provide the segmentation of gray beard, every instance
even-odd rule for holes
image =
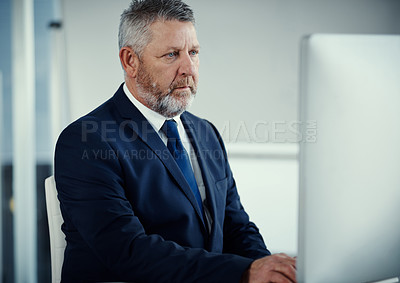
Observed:
[[[152,90],[146,89],[141,83],[137,82],[137,86],[138,94],[144,101],[149,108],[163,116],[167,118],[171,118],[176,116],[182,113],[191,106],[195,96],[196,91],[191,90],[190,94],[188,96],[186,93],[183,95],[173,95],[172,92],[174,90],[169,90],[168,93],[161,93],[157,88],[153,82]]]
[[[164,92],[160,88],[152,77],[147,69],[145,64],[141,61],[138,73],[137,82],[137,88],[138,94],[149,108],[167,118],[172,118],[184,112],[188,108],[189,108],[194,99],[197,89],[192,78],[186,77],[172,83],[170,87]],[[190,92],[175,90],[175,88],[185,85],[190,85]]]

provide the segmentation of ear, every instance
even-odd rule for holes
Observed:
[[[127,76],[134,78],[136,77],[138,69],[139,63],[139,59],[135,52],[133,51],[131,47],[122,47],[119,53],[120,60],[123,67],[125,71]]]

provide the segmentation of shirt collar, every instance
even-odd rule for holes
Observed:
[[[159,132],[165,121],[166,120],[171,118],[167,118],[156,112],[147,107],[137,100],[134,96],[129,90],[125,83],[124,82],[123,89],[125,94],[128,98],[149,122],[156,132]],[[179,124],[181,123],[180,116],[180,114],[172,118]]]

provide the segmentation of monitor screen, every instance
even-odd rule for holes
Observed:
[[[298,282],[372,282],[398,277],[400,273],[400,36],[390,35],[338,35],[316,34],[304,38],[302,42],[300,90],[300,121],[302,121],[302,140],[300,144],[300,169]],[[307,139],[310,130],[307,125],[313,125],[313,139]],[[390,282],[398,282],[396,278]]]

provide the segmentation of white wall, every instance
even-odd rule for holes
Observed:
[[[400,23],[399,19],[400,1],[394,0],[339,0],[331,1],[309,0],[250,0],[246,1],[230,0],[187,0],[195,12],[198,34],[201,46],[200,83],[198,96],[193,106],[192,111],[211,120],[221,129],[229,122],[232,128],[242,122],[251,129],[257,121],[289,121],[297,119],[297,97],[299,50],[299,41],[302,36],[314,32],[345,33],[400,33]],[[116,89],[123,80],[122,70],[119,64],[117,38],[119,16],[124,8],[128,6],[129,0],[63,0],[69,83],[72,107],[71,119],[74,119],[84,114],[113,94]],[[245,135],[241,134],[235,139],[242,141],[249,141]]]
[[[299,67],[299,40],[304,35],[316,32],[343,33],[400,33],[400,0],[337,0],[333,1],[309,0],[250,0],[246,1],[230,0],[187,0],[195,11],[198,35],[201,46],[200,82],[199,91],[191,111],[210,120],[220,129],[231,153],[231,163],[243,202],[252,219],[258,223],[272,251],[284,251],[294,255],[297,251],[297,194],[298,166],[294,142],[297,138],[291,129],[291,121],[297,120],[298,71]],[[70,120],[75,119],[91,110],[111,96],[123,80],[123,74],[119,64],[117,39],[119,16],[124,8],[128,6],[129,0],[63,0],[68,80],[71,109]],[[268,153],[259,155],[259,151]],[[239,149],[234,147],[239,144]]]
[[[118,29],[120,13],[128,6],[130,1],[126,0],[64,0],[62,5],[64,18],[63,22],[65,29],[65,43],[67,63],[68,88],[69,94],[71,112],[69,116],[71,121],[76,119],[90,111],[113,95],[123,80],[123,73],[119,63],[118,51]]]
[[[229,155],[231,168],[235,178],[243,206],[249,215],[251,220],[256,223],[260,230],[268,247],[273,253],[280,252],[284,252],[291,255],[295,255],[297,251],[298,177],[298,159],[297,161],[298,148],[296,144],[288,145],[253,145],[249,150],[249,146],[245,144],[231,144],[227,147]]]

